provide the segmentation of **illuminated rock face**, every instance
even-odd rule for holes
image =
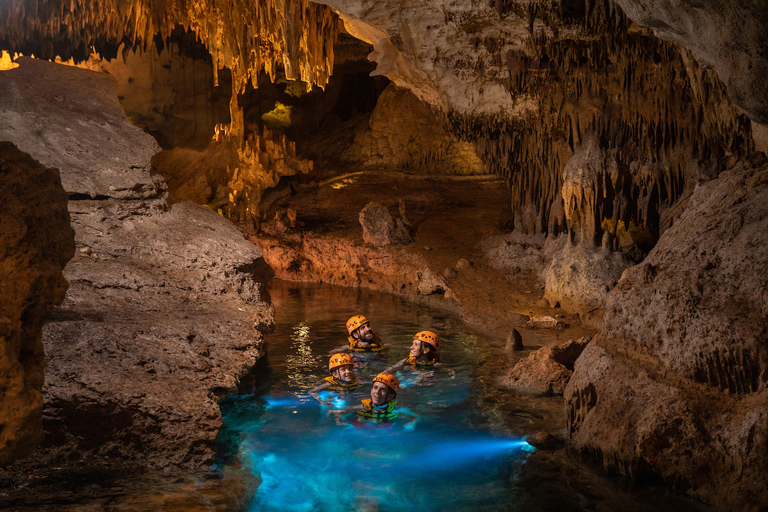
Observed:
[[[608,297],[604,328],[576,362],[574,374],[565,392],[570,438],[575,447],[599,456],[607,465],[638,476],[651,472],[661,475],[669,485],[727,510],[763,510],[768,506],[766,465],[768,458],[768,352],[766,348],[768,304],[767,280],[768,254],[768,167],[764,164],[755,168],[740,166],[697,188],[684,215],[661,239],[642,264],[628,269]]]
[[[222,423],[217,399],[237,391],[241,381],[262,354],[261,333],[271,325],[271,310],[262,297],[262,284],[270,275],[259,249],[248,243],[230,222],[206,208],[185,203],[169,206],[165,200],[165,183],[150,173],[150,156],[159,150],[154,139],[129,123],[118,104],[115,82],[107,75],[25,58],[19,68],[0,73],[0,111],[7,112],[13,128],[1,135],[27,145],[27,150],[61,169],[62,181],[70,195],[69,212],[75,231],[76,255],[63,272],[70,285],[63,302],[46,324],[42,335],[47,367],[44,390],[47,431],[52,439],[79,453],[144,460],[152,466],[197,466],[212,461],[215,437]],[[38,389],[43,384],[40,369],[33,380]],[[45,137],[27,137],[38,129]],[[67,96],[63,106],[56,94]],[[50,149],[54,140],[59,153]]]
[[[74,234],[70,225],[67,209],[67,196],[62,187],[58,171],[41,165],[9,143],[0,141],[0,200],[3,206],[0,212],[0,282],[0,365],[0,466],[31,451],[43,437],[42,420],[43,398],[41,392],[44,376],[43,346],[41,338],[44,319],[63,298],[68,285],[62,274],[63,267],[74,254]]]

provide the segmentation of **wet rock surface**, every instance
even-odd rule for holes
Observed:
[[[768,227],[768,166],[755,168],[740,166],[695,189],[688,209],[641,264],[627,270],[607,301],[604,330],[598,334],[576,363],[574,374],[565,391],[571,444],[596,455],[607,465],[633,475],[658,474],[673,488],[691,494],[724,509],[761,510],[768,506],[765,495],[768,428],[766,376],[766,272],[768,261],[765,239]]]
[[[44,364],[42,329],[45,318],[63,299],[68,285],[62,274],[63,267],[74,255],[74,235],[67,210],[67,195],[61,185],[58,171],[44,166],[8,142],[0,142],[0,259],[0,357],[0,467],[19,457],[28,454],[43,438],[42,420]]]

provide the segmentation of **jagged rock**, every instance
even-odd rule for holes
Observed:
[[[67,195],[61,185],[58,171],[42,165],[7,142],[0,142],[0,262],[0,313],[0,466],[4,466],[14,459],[28,454],[43,437],[42,418],[43,397],[41,393],[44,377],[44,357],[41,336],[44,321],[53,308],[63,300],[68,284],[62,274],[62,268],[75,254],[74,235],[67,210]]]
[[[739,167],[697,187],[684,214],[662,237],[643,263],[627,270],[607,299],[603,328],[576,363],[574,374],[565,391],[570,441],[577,448],[599,455],[605,464],[629,474],[659,474],[671,488],[686,492],[722,509],[754,511],[768,508],[768,477],[764,469],[768,459],[768,371],[765,342],[766,338],[768,243],[768,166],[757,168]]]
[[[333,45],[339,30],[338,19],[328,7],[301,0],[235,3],[224,8],[206,0],[198,3],[194,9],[188,9],[186,3],[179,1],[125,5],[117,0],[109,0],[98,5],[86,0],[76,0],[64,10],[53,7],[46,12],[43,4],[34,10],[15,0],[0,4],[0,38],[22,47],[28,37],[40,42],[47,40],[66,41],[75,47],[99,40],[119,43],[125,40],[149,42],[159,33],[165,40],[178,25],[194,30],[196,38],[210,50],[214,83],[218,84],[218,71],[226,67],[232,71],[232,97],[243,91],[248,83],[264,70],[274,79],[278,67],[283,68],[287,77],[323,86],[331,75],[333,60]],[[244,131],[242,111],[235,102],[231,102],[231,132],[243,137]],[[53,60],[60,45],[47,45],[43,43],[36,55]],[[230,20],[238,19],[242,23],[226,23],[202,13],[215,11]],[[274,39],[268,51],[259,41]],[[251,55],[247,63],[240,60],[243,55]],[[70,27],[63,38],[61,26]]]
[[[426,267],[416,271],[417,289],[418,293],[422,295],[439,294],[445,294],[448,299],[452,294],[444,279],[439,275],[434,272],[431,268]]]
[[[71,286],[61,307],[55,312],[43,331],[49,369],[44,390],[50,431],[62,431],[78,440],[77,449],[103,455],[145,459],[153,466],[197,466],[212,461],[215,438],[222,424],[217,402],[221,397],[237,392],[240,378],[245,375],[263,353],[260,332],[271,327],[271,312],[263,302],[261,284],[270,278],[269,270],[256,247],[246,242],[230,222],[206,208],[179,202],[167,212],[157,209],[141,209],[117,201],[76,202],[70,206],[78,243],[91,247],[92,255],[80,254],[64,271]]]
[[[508,355],[512,357],[513,352],[521,351],[525,349],[523,342],[522,337],[520,333],[517,329],[512,329],[508,335],[506,340],[505,349]]]
[[[751,118],[764,125],[768,124],[768,105],[764,96],[756,92],[764,89],[764,85],[768,79],[768,64],[764,51],[768,41],[765,29],[768,24],[768,14],[760,1],[707,3],[703,4],[693,1],[671,2],[667,0],[615,0],[632,20],[643,26],[651,28],[658,37],[681,44],[693,50],[697,58],[714,67],[720,77],[726,84],[731,97]],[[731,44],[738,39],[739,45]]]
[[[529,328],[550,329],[562,329],[567,326],[562,322],[550,316],[542,316],[538,317],[532,318],[526,322],[525,326]]]
[[[366,242],[378,247],[382,247],[388,245],[409,243],[413,241],[406,227],[400,219],[394,219],[389,213],[387,207],[375,202],[371,202],[364,207],[359,214],[359,218],[363,231],[363,238]]]
[[[592,310],[603,306],[608,293],[615,285],[624,270],[632,264],[620,252],[616,252],[600,247],[595,247],[587,242],[571,243],[564,234],[561,252],[555,254],[551,261],[541,273],[540,278],[544,283],[544,297],[552,306],[559,304],[563,309],[583,315]]]
[[[549,395],[562,395],[565,388],[573,372],[574,363],[591,340],[584,337],[577,340],[570,340],[564,344],[552,347],[544,347],[532,353],[526,358],[519,361],[501,380],[499,385],[522,392]]]

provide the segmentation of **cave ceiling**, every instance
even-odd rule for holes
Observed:
[[[698,179],[708,179],[755,150],[753,126],[767,123],[768,16],[762,1],[577,0],[543,1],[482,0],[423,1],[328,0],[170,1],[148,0],[8,0],[0,4],[0,48],[50,58],[88,52],[92,46],[126,44],[151,48],[157,38],[165,38],[180,27],[192,32],[210,53],[214,70],[230,69],[234,94],[258,85],[259,72],[302,80],[309,87],[325,87],[334,67],[334,44],[342,30],[374,47],[368,58],[376,63],[374,74],[383,75],[434,107],[453,134],[473,143],[487,171],[504,176],[512,192],[512,210],[524,232],[559,232],[568,229],[561,192],[565,167],[583,141],[596,136],[604,161],[594,181],[598,200],[589,207],[595,218],[595,239],[620,225],[639,225],[656,239]],[[232,93],[230,105],[232,135],[245,135],[242,109]]]

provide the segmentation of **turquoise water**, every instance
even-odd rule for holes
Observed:
[[[266,375],[254,395],[232,397],[221,404],[226,426],[220,437],[221,464],[237,464],[261,479],[249,511],[447,510],[475,509],[496,510],[510,498],[510,480],[533,448],[523,441],[521,433],[494,429],[482,413],[471,389],[477,364],[476,347],[490,341],[465,329],[457,319],[386,295],[323,287],[284,286],[271,292],[276,311],[276,331],[268,336],[268,350],[262,370]],[[396,373],[402,384],[396,402],[419,416],[418,422],[408,430],[400,420],[389,426],[339,424],[329,410],[359,404],[361,399],[369,398],[370,384],[366,384],[350,395],[322,392],[323,405],[307,394],[308,390],[322,382],[326,372],[329,351],[346,343],[344,322],[355,313],[364,313],[390,349],[380,354],[353,354],[357,379],[369,383],[374,375],[407,356],[413,334],[429,328],[440,335],[442,365],[421,371],[410,367]]]
[[[241,474],[240,480],[253,487],[245,490],[247,510],[254,511],[517,511],[708,511],[708,507],[658,486],[637,487],[623,478],[603,474],[600,469],[582,462],[568,450],[535,451],[523,438],[536,430],[555,431],[564,427],[562,399],[520,395],[496,389],[495,378],[509,364],[497,343],[468,329],[456,316],[410,303],[392,295],[321,285],[299,285],[276,281],[270,289],[276,312],[276,331],[268,336],[267,355],[259,362],[256,393],[232,397],[220,403],[226,424],[219,437],[219,467]],[[354,355],[357,378],[364,382],[407,355],[411,339],[420,330],[433,330],[441,336],[441,366],[425,370],[407,369],[396,373],[402,384],[397,403],[420,416],[412,431],[399,420],[389,427],[361,427],[338,422],[330,410],[357,404],[369,397],[370,383],[348,396],[323,393],[324,405],[307,394],[310,389],[324,381],[330,350],[346,344],[345,322],[352,314],[365,314],[390,349],[385,353]]]

